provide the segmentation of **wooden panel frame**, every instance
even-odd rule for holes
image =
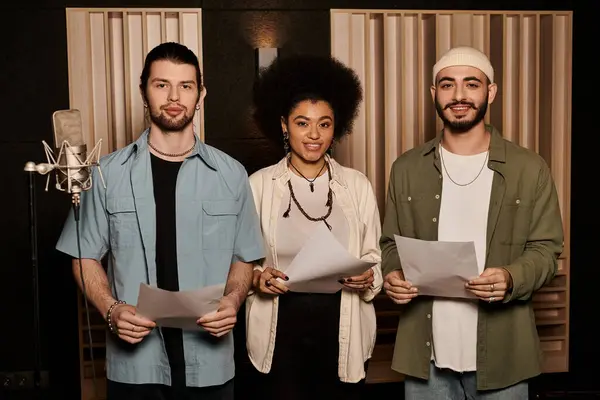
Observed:
[[[408,10],[367,10],[335,9],[331,12],[331,54],[356,70],[365,87],[364,118],[356,120],[354,132],[335,149],[335,156],[341,163],[357,169],[366,174],[372,183],[382,211],[384,205],[391,164],[400,154],[432,138],[442,125],[433,107],[429,90],[432,80],[431,71],[436,59],[451,46],[468,45],[478,48],[489,56],[495,69],[495,80],[499,87],[499,93],[486,116],[486,121],[496,126],[506,138],[539,153],[548,162],[557,187],[564,227],[565,249],[559,260],[559,271],[555,279],[533,296],[535,315],[544,356],[543,373],[568,372],[569,338],[571,149],[572,11]],[[391,359],[399,311],[381,294],[375,301],[378,324],[378,338],[367,376],[367,383],[400,381],[403,377],[390,369]],[[385,83],[373,86],[378,79]],[[382,24],[382,33],[375,30]]]

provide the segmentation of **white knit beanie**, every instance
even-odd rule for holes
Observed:
[[[487,56],[478,50],[471,47],[455,47],[446,52],[433,67],[433,83],[435,86],[437,75],[442,69],[453,66],[469,66],[474,67],[482,71],[489,79],[492,84],[494,81],[494,70]]]

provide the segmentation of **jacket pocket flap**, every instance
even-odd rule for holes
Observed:
[[[130,212],[134,212],[136,211],[133,197],[120,197],[116,198],[107,198],[107,210],[110,214]]]
[[[210,200],[202,202],[202,207],[205,213],[212,216],[223,215],[237,215],[239,211],[239,206],[237,200],[227,199],[225,200]]]

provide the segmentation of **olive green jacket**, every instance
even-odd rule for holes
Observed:
[[[477,334],[477,384],[479,390],[503,388],[537,375],[541,372],[542,358],[531,299],[534,292],[552,280],[557,271],[557,258],[563,250],[563,229],[557,194],[548,166],[539,155],[504,139],[494,127],[488,126],[491,136],[488,167],[494,171],[487,226],[487,247],[485,267],[505,267],[512,277],[513,287],[502,302],[488,303],[480,301]],[[433,241],[437,240],[442,186],[442,175],[438,149],[441,137],[441,132],[436,138],[401,155],[392,165],[381,241],[383,275],[402,268],[395,243],[394,235]],[[392,364],[393,369],[405,375],[428,379],[432,348],[432,298],[424,296],[415,298],[403,307],[399,322]]]

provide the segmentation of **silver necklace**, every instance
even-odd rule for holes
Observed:
[[[181,157],[189,153],[194,149],[195,145],[195,141],[191,148],[181,153],[169,153],[163,152],[158,149],[153,145],[152,144],[148,138],[148,145],[154,150],[158,153],[164,156],[174,158]]]
[[[444,170],[449,179],[456,185],[462,187],[467,186],[471,184],[476,181],[481,174],[487,163],[487,162],[489,155],[489,147],[486,152],[486,156],[482,166],[475,178],[470,181],[470,182],[463,184],[457,182],[451,177],[447,168],[444,161],[443,154],[443,148],[440,144],[440,156]]]

